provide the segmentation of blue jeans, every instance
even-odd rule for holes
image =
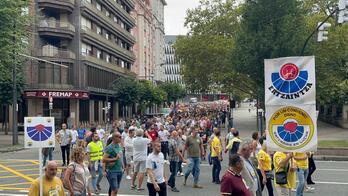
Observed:
[[[219,183],[220,181],[220,177],[219,179],[221,168],[221,163],[218,157],[212,157],[212,162],[213,166],[212,171],[212,181],[216,183]]]
[[[123,173],[120,171],[108,171],[107,173],[107,177],[110,187],[111,191],[115,191],[119,189],[120,187],[120,185]]]
[[[170,177],[168,181],[168,185],[172,188],[174,188],[176,186],[175,183],[175,179],[178,169],[178,162],[174,161],[170,161],[170,170],[171,174]]]
[[[189,164],[185,173],[185,178],[186,180],[192,171],[192,174],[194,178],[194,184],[197,185],[199,181],[200,169],[200,158],[196,157],[191,157],[189,158],[188,158],[190,163]]]
[[[91,167],[90,166],[90,171],[92,178],[92,186],[94,190],[97,190],[97,185],[99,185],[103,177],[103,173],[102,168],[100,161],[95,162],[97,163],[93,162],[93,163]],[[98,164],[98,167],[97,172],[95,166],[93,165]]]
[[[299,182],[298,183],[296,191],[296,196],[303,196],[304,189],[305,185],[305,181],[307,178],[308,173],[308,169],[297,169],[297,177]]]

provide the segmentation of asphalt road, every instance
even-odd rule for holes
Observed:
[[[39,170],[38,153],[38,149],[30,149],[28,150],[0,154],[0,195],[14,196],[27,195],[28,189],[33,180],[38,177]],[[305,195],[328,196],[348,196],[348,162],[317,161],[317,170],[314,174],[313,178],[316,183],[314,193],[305,193]],[[201,168],[200,183],[205,188],[201,189],[192,189],[192,179],[190,178],[186,187],[182,186],[183,177],[177,177],[177,188],[181,191],[178,193],[173,193],[168,188],[168,195],[172,196],[202,195],[201,196],[219,196],[219,186],[211,183],[211,167],[206,162],[202,162]],[[241,131],[242,138],[250,138],[252,130],[255,130],[256,124],[252,113],[249,114],[247,110],[237,110],[235,113],[235,124]],[[119,196],[147,195],[147,190],[139,193],[130,189],[130,182],[123,177]],[[102,195],[107,195],[108,184],[105,177],[102,182]],[[60,149],[56,148],[54,152],[54,159],[60,162]],[[227,167],[227,159],[224,160],[222,166],[222,176]],[[267,191],[265,190],[263,195],[267,195]],[[165,171],[169,171],[168,166]]]

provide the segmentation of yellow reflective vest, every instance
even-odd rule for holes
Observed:
[[[95,161],[102,160],[103,156],[103,143],[100,141],[99,141],[96,143],[92,141],[89,145],[90,145],[90,150],[89,154],[90,158],[91,161]]]

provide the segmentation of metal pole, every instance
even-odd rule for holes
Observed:
[[[39,152],[39,171],[40,187],[40,196],[43,196],[43,174],[42,169],[43,171],[42,156],[42,148],[38,148]]]
[[[12,126],[13,130],[12,135],[12,144],[14,145],[18,145],[18,137],[17,118],[17,80],[16,74],[17,76],[17,70],[15,54],[15,50],[13,48],[13,66],[12,77],[13,81],[12,98]],[[14,32],[13,39],[13,43],[15,46],[16,39],[15,34]],[[15,32],[16,27],[16,23],[14,22],[13,27]]]

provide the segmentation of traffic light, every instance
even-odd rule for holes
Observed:
[[[348,21],[348,9],[347,11],[348,4],[348,0],[339,0],[338,7],[338,23],[341,24]]]
[[[332,26],[331,25],[330,23],[324,23],[319,27],[318,32],[318,37],[317,41],[320,42],[328,40],[328,31],[326,29]],[[318,26],[322,23],[320,22],[319,21]]]

